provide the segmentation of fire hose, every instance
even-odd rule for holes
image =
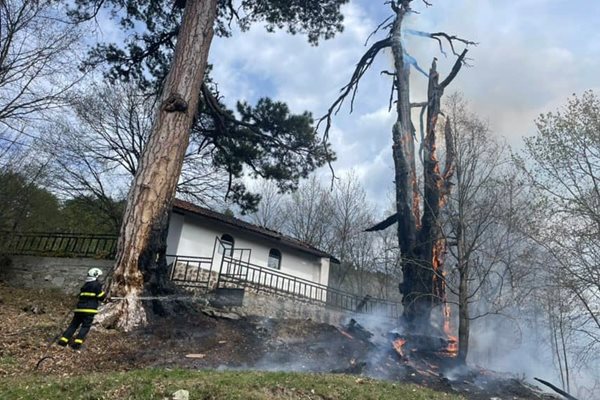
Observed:
[[[139,296],[121,297],[117,296],[113,297],[114,296],[107,298],[107,301],[120,300],[134,300],[149,301],[153,300],[170,301],[176,301],[195,298],[197,296],[190,295],[186,296]]]
[[[159,300],[164,301],[178,301],[192,298],[196,296],[134,296],[128,297],[112,296],[111,297],[109,292],[106,301],[134,300],[149,301]],[[62,333],[64,326],[73,311],[69,310],[61,321],[60,324],[58,333],[51,338],[46,347],[42,356],[35,365],[34,371],[38,370],[44,361],[49,360],[54,360],[54,357],[47,355],[50,348]],[[110,281],[115,270],[114,266],[107,271],[106,282],[107,290],[110,286]]]
[[[61,334],[65,323],[66,323],[72,312],[70,309],[65,315],[60,324],[59,329],[60,329],[56,335],[52,337],[47,345],[43,354],[36,364],[34,371],[38,370],[41,364],[46,360],[55,359],[51,356],[48,356],[47,354],[49,350],[52,345],[58,338]]]

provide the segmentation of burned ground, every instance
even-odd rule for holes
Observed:
[[[414,383],[441,391],[461,394],[470,399],[551,399],[555,397],[542,394],[520,380],[476,368],[460,368],[448,357],[437,353],[412,355],[402,358],[393,350],[390,338],[376,332],[373,337],[358,327],[336,327],[307,320],[281,320],[220,314],[197,306],[196,310],[177,317],[155,320],[146,328],[127,334],[96,328],[92,330],[83,351],[76,352],[48,344],[67,324],[74,299],[57,292],[17,289],[0,285],[0,376],[35,374],[79,375],[92,371],[123,371],[147,367],[205,369],[249,369],[338,373],[369,376],[381,379]],[[40,363],[36,372],[36,365],[43,356],[49,357]]]

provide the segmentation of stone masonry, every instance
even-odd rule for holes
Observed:
[[[105,275],[115,262],[111,260],[98,260],[90,258],[64,258],[29,256],[10,256],[4,257],[0,260],[0,280],[10,285],[17,287],[32,288],[57,289],[65,292],[69,294],[73,294],[77,293],[84,282],[88,270],[93,267],[97,267],[103,270]]]

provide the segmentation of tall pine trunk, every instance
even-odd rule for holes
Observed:
[[[146,312],[140,299],[145,286],[153,294],[162,294],[166,281],[166,263],[158,263],[165,250],[164,234],[188,143],[191,128],[197,109],[217,12],[217,0],[191,0],[186,3],[172,65],[163,85],[160,107],[157,113],[149,140],[145,148],[129,194],[120,234],[115,266],[109,289],[111,296],[124,298],[112,302],[100,316],[105,324],[127,331],[147,324]]]

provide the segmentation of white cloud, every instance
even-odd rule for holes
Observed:
[[[567,3],[561,0],[524,0],[516,1],[476,0],[434,1],[433,7],[425,7],[418,0],[413,3],[420,13],[409,16],[407,23],[413,28],[426,31],[444,31],[479,42],[478,46],[470,50],[473,67],[463,69],[448,91],[460,90],[471,103],[474,111],[488,121],[497,134],[507,137],[510,143],[519,146],[522,136],[534,133],[533,121],[539,113],[556,109],[572,94],[591,88],[600,88],[600,32],[597,28],[597,17],[600,13],[600,0],[574,0]],[[291,36],[284,32],[268,33],[259,23],[247,32],[235,32],[232,38],[214,38],[209,60],[214,64],[214,76],[229,104],[241,98],[252,102],[260,97],[267,96],[287,102],[294,112],[310,111],[317,117],[323,115],[349,79],[358,60],[366,50],[365,41],[371,32],[391,13],[384,1],[356,0],[344,7],[346,30],[331,41],[322,41],[319,47],[311,47],[303,36]],[[334,167],[342,172],[354,168],[373,199],[383,197],[379,191],[384,182],[391,186],[393,175],[391,155],[391,127],[396,115],[387,112],[390,89],[389,77],[379,75],[380,71],[391,68],[390,54],[383,52],[361,82],[353,113],[349,113],[348,101],[335,118],[330,138],[339,158]],[[428,68],[434,55],[439,58],[439,72],[445,77],[454,59],[441,56],[436,42],[425,38],[408,38],[410,53],[416,57],[423,68]],[[413,100],[423,100],[427,79],[413,72]],[[102,29],[105,41],[120,37],[117,29],[104,24]]]

